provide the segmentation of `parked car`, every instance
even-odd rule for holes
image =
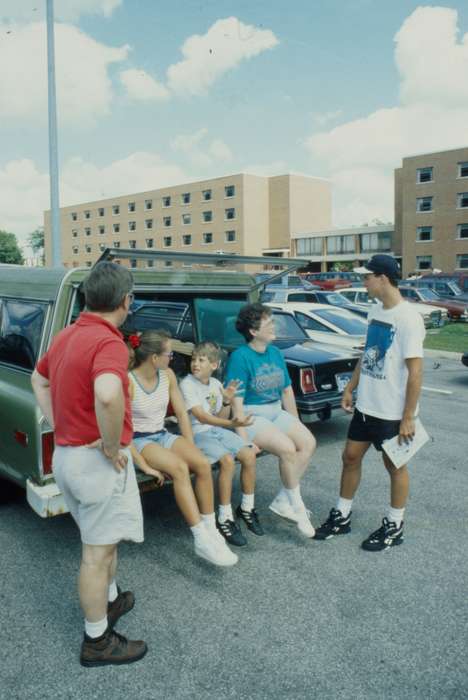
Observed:
[[[306,273],[304,276],[308,281],[318,286],[324,290],[332,290],[344,288],[354,285],[362,285],[362,279],[359,274],[352,272],[328,271],[330,272],[312,273]]]
[[[322,290],[313,291],[311,290],[298,290],[274,289],[270,288],[261,294],[261,300],[265,303],[269,302],[274,303],[298,302],[326,304],[346,309],[362,317],[367,317],[368,309],[356,304],[350,302],[339,292],[333,292]]]
[[[462,293],[468,293],[468,271],[458,271],[450,273],[443,273],[445,272],[423,274],[415,279],[425,281],[450,282],[456,283]]]
[[[289,289],[295,289],[299,290],[304,289],[312,289],[317,288],[301,276],[289,274],[284,274],[281,276],[276,276],[278,273],[277,269],[266,273],[258,273],[254,276],[257,283],[265,283],[262,286],[263,289],[269,289],[270,287],[274,290],[279,287]]]
[[[432,307],[431,305],[409,301],[409,302],[423,317],[424,323],[426,328],[438,328],[444,326],[448,319],[447,310],[441,307],[439,308]],[[343,290],[342,295],[360,305],[364,308],[368,308],[373,303],[378,303],[376,299],[371,299],[365,287]]]
[[[461,360],[464,365],[468,367],[468,352],[467,352],[462,355]]]
[[[53,432],[36,404],[31,385],[31,374],[37,360],[48,348],[54,336],[62,329],[75,321],[85,304],[80,286],[89,268],[36,268],[2,265],[0,273],[0,475],[25,487],[28,503],[44,518],[66,511],[64,502],[52,475]],[[234,326],[240,306],[259,299],[253,276],[243,272],[216,268],[220,255],[194,255],[118,249],[105,250],[100,259],[133,259],[172,260],[177,265],[191,261],[195,264],[211,264],[210,270],[142,268],[133,269],[135,302],[129,319],[136,328],[167,327],[174,337],[175,354],[172,365],[178,374],[187,370],[193,343],[205,339],[218,341],[226,354],[241,341]],[[301,418],[305,423],[316,417],[326,420],[339,405],[344,379],[354,368],[358,358],[344,349],[333,352],[319,351],[293,318],[284,313],[279,321],[278,346],[282,348],[292,380]],[[223,266],[229,259],[236,265],[266,260],[222,255]],[[138,478],[145,488],[151,486],[151,480],[140,472]],[[294,260],[285,265],[295,266]]]
[[[363,319],[343,308],[333,307],[326,305],[289,302],[285,304],[278,304],[270,303],[269,306],[292,314],[306,332],[309,337],[317,342],[340,346],[351,351],[363,351],[367,330],[367,322]]]
[[[405,279],[402,283],[406,286],[411,286],[417,288],[427,288],[432,289],[442,298],[453,298],[460,302],[464,302],[468,301],[468,293],[462,291],[455,280],[450,278],[442,279],[437,276],[426,276],[422,277]]]
[[[414,303],[423,303],[441,309],[445,309],[449,319],[457,321],[468,321],[468,302],[458,302],[455,298],[445,299],[441,298],[433,289],[421,287],[423,288],[407,286],[400,286],[399,290],[402,296],[407,300]]]

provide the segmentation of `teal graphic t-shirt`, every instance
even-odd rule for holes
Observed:
[[[237,380],[241,382],[237,395],[243,397],[245,405],[272,403],[281,400],[283,390],[291,384],[285,361],[279,349],[272,345],[267,346],[265,352],[261,353],[254,350],[247,345],[244,345],[234,351],[229,357],[225,379],[226,386],[231,380]]]

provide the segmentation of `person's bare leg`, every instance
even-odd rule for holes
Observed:
[[[243,494],[254,494],[256,481],[256,457],[251,448],[244,447],[237,453],[237,457],[240,461],[241,467],[240,477],[241,487]]]
[[[297,474],[299,481],[311,463],[310,461],[316,449],[316,440],[308,428],[299,421],[296,421],[287,432],[288,437],[292,440],[296,448],[296,456]]]
[[[107,545],[90,545],[82,543],[82,557],[79,576],[79,592],[80,602],[85,618],[89,622],[99,622],[107,616],[108,593],[111,569],[117,544]]]
[[[361,476],[362,459],[370,446],[370,442],[360,442],[347,439],[342,458],[342,468],[340,492],[341,497],[348,500],[352,500],[359,485]]]
[[[118,561],[117,550],[117,546],[114,551],[114,553],[111,564],[109,572],[109,584],[114,580],[116,579],[116,574]]]
[[[151,467],[158,469],[169,476],[172,480],[176,502],[185,520],[190,527],[197,525],[201,520],[200,513],[192,486],[188,466],[186,462],[171,451],[156,444],[150,444],[145,446],[142,451],[142,455]]]
[[[391,482],[391,506],[397,509],[401,509],[405,508],[409,493],[409,473],[406,465],[403,466],[397,469],[385,453],[382,453],[384,464],[390,476]]]
[[[171,451],[187,463],[190,471],[195,474],[196,479],[195,484],[195,493],[201,514],[210,514],[214,512],[214,491],[211,465],[206,457],[195,445],[184,438],[180,437],[172,444]]]
[[[279,457],[279,465],[281,481],[286,489],[293,489],[298,485],[299,481],[296,454],[296,447],[292,440],[285,434],[279,431],[264,430],[255,435],[254,440],[255,444],[262,449]]]
[[[225,454],[219,459],[220,466],[218,480],[219,504],[222,505],[230,505],[232,497],[232,484],[235,471],[235,463],[231,454]]]

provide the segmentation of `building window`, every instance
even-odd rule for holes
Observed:
[[[72,229],[72,237],[76,238],[78,235],[78,230],[76,229]]]
[[[136,222],[134,221],[129,221],[128,224],[128,231],[135,231],[136,229]]]
[[[468,239],[468,223],[463,223],[465,224],[459,224],[457,227],[457,238],[460,239]]]
[[[86,264],[86,267],[90,268],[92,264],[92,262],[90,261],[86,261],[85,266]]]
[[[84,218],[86,219],[90,219],[91,217],[91,212],[89,210],[85,210],[84,213]]]
[[[208,233],[203,233],[203,243],[205,244],[209,244],[213,243],[213,234],[210,232],[206,232]]]
[[[468,269],[468,254],[460,254],[456,256],[456,265],[457,269]]]
[[[167,217],[163,217],[163,225],[166,227],[170,227],[171,225],[171,217],[169,216]]]
[[[154,246],[154,239],[152,238],[146,238],[146,247],[149,248],[153,248]]]
[[[327,245],[327,250],[328,254],[347,254],[356,252],[355,245],[355,237],[352,235],[344,235],[342,236],[331,236],[326,239]]]
[[[166,260],[165,263],[165,267],[171,267],[172,265],[172,261]]]
[[[106,245],[104,243],[100,243],[99,246],[100,251],[102,252],[106,249]]]
[[[120,211],[120,206],[118,205],[113,205],[112,208],[112,214],[115,215],[119,215]]]
[[[146,263],[146,267],[149,268],[153,268],[154,266],[154,260],[147,260]]]
[[[165,236],[163,239],[164,247],[171,247],[172,245],[172,237],[170,236]]]
[[[392,232],[378,232],[380,233],[364,234],[360,234],[360,240],[361,252],[364,253],[390,252],[392,248]]]
[[[181,196],[181,203],[184,205],[190,204],[191,198],[191,197],[190,193],[183,193]]]
[[[213,216],[212,211],[206,211],[202,212],[202,218],[203,222],[210,222],[213,220]]]
[[[171,206],[171,196],[163,196],[162,199],[162,206],[166,208]]]
[[[84,229],[85,235],[86,236],[91,236],[91,228],[87,227]]]
[[[153,206],[153,204],[152,199],[147,199],[144,204],[145,210],[152,210]]]
[[[86,253],[91,253],[92,251],[92,246],[90,245],[86,245],[85,248]]]
[[[416,203],[417,212],[427,212],[432,211],[433,207],[432,205],[433,197],[423,197],[421,198],[417,198]]]
[[[235,242],[236,240],[236,234],[235,230],[227,230],[229,231],[225,231],[225,242],[230,243]]]
[[[182,236],[183,245],[186,246],[190,246],[192,243],[192,236],[189,234],[187,234]]]
[[[71,217],[72,221],[77,221],[78,217],[77,213],[75,212],[71,212]]]
[[[468,192],[463,192],[465,193],[459,193],[457,196],[457,207],[460,208],[468,208]]]
[[[225,191],[225,197],[227,198],[234,197],[235,195],[235,185],[228,185],[224,187]]]
[[[98,208],[98,216],[100,217],[104,217],[105,213],[105,209],[102,207],[100,208]]]
[[[417,270],[423,270],[432,269],[432,256],[416,256],[416,266]]]
[[[134,239],[130,240],[129,241],[129,246],[131,249],[135,249],[136,247],[136,240]]]
[[[425,167],[423,168],[418,168],[417,171],[417,183],[423,183],[432,182],[433,180],[433,168],[431,167]]]
[[[468,177],[468,162],[459,162],[458,165],[458,177]]]
[[[73,246],[72,249],[73,254],[76,255],[78,254],[79,250],[78,246]]]
[[[229,209],[225,209],[225,220],[234,220],[235,218],[235,209],[233,208],[227,208]]]
[[[432,226],[423,226],[417,228],[417,239],[415,239],[419,242],[426,242],[431,241],[433,240],[432,233]]]
[[[120,223],[114,223],[113,226],[113,232],[115,233],[119,233],[120,231]]]
[[[98,228],[98,233],[101,235],[105,234],[105,227],[104,225],[100,225]]]
[[[137,261],[136,259],[132,259],[131,258],[130,263],[131,268],[136,268],[137,266]]]
[[[148,230],[153,228],[153,219],[146,219],[145,222],[145,229],[147,229]]]
[[[212,189],[202,190],[202,200],[205,201],[210,201],[212,198]]]
[[[182,224],[187,225],[191,224],[191,214],[182,214]]]
[[[296,244],[297,255],[312,255],[321,256],[323,251],[323,237],[309,237],[305,238],[298,238]]]
[[[113,243],[113,247],[116,248],[120,248],[121,243],[119,242],[121,241],[114,241]]]
[[[135,212],[136,208],[136,206],[135,202],[129,202],[128,205],[128,212]]]

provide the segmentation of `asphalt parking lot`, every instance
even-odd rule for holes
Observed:
[[[80,548],[77,530],[68,516],[43,521],[30,510],[19,492],[2,484],[0,511],[1,584],[0,589],[0,700],[39,698],[103,698],[257,700],[282,698],[289,699],[466,699],[468,695],[467,644],[467,515],[468,465],[467,454],[468,370],[458,360],[427,358],[421,409],[422,420],[433,440],[413,459],[411,497],[407,512],[404,545],[380,554],[361,551],[360,541],[379,526],[389,498],[388,481],[377,453],[371,451],[366,459],[362,483],[354,508],[352,533],[323,543],[301,539],[293,526],[272,515],[267,508],[278,487],[278,471],[274,458],[263,458],[259,464],[257,505],[267,534],[261,539],[249,534],[249,546],[239,550],[240,563],[228,571],[215,568],[193,556],[191,538],[176,509],[170,490],[143,496],[147,537],[144,545],[122,545],[119,583],[135,591],[137,607],[118,624],[120,632],[148,641],[149,652],[143,661],[128,667],[84,669],[77,663],[83,625],[74,586]],[[303,486],[304,499],[312,510],[314,524],[321,523],[336,500],[340,470],[340,456],[349,418],[341,416],[313,427],[320,446]]]

